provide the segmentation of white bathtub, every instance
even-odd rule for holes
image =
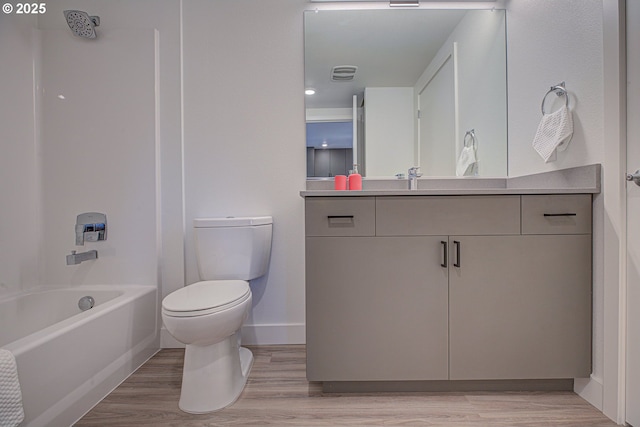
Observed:
[[[157,289],[153,286],[131,285],[105,285],[101,286],[81,286],[70,288],[44,288],[9,298],[0,299],[0,347],[11,351],[16,359],[26,418],[20,427],[69,427],[158,350],[159,344],[157,329]],[[97,301],[94,307],[84,312],[78,308],[78,300],[87,294]]]

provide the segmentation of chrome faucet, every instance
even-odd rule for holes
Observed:
[[[77,253],[73,250],[70,255],[66,255],[66,265],[76,265],[88,260],[93,260],[98,258],[97,250],[91,250],[81,253]]]
[[[418,178],[422,176],[422,173],[418,172],[420,168],[421,167],[410,167],[408,171],[408,175],[409,189],[412,190],[416,190],[417,188]]]

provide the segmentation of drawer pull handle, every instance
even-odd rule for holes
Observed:
[[[577,214],[575,213],[562,213],[552,214],[544,213],[546,214],[542,214],[546,217],[552,217],[569,216],[577,216]]]
[[[446,268],[448,265],[448,257],[447,242],[445,241],[441,241],[443,252],[443,263],[440,264],[441,266]]]
[[[456,259],[453,265],[458,268],[461,266],[460,261],[460,255],[461,251],[460,249],[461,245],[459,241],[455,241],[453,242],[456,249]]]
[[[337,225],[352,224],[354,220],[354,216],[352,215],[330,215],[328,216],[327,216],[329,224],[332,225]]]

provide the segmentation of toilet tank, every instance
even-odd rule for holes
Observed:
[[[272,217],[268,216],[253,217],[199,218],[194,220],[195,245],[199,275],[201,280],[227,280],[231,279],[244,280],[250,280],[264,275],[267,270],[271,251],[272,229]]]

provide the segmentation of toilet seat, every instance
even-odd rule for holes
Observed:
[[[162,311],[164,315],[176,317],[196,317],[210,314],[231,308],[244,302],[251,297],[251,291],[248,282],[241,280],[221,280],[217,281],[204,281],[195,283],[184,287],[170,294],[163,299],[162,304]]]

